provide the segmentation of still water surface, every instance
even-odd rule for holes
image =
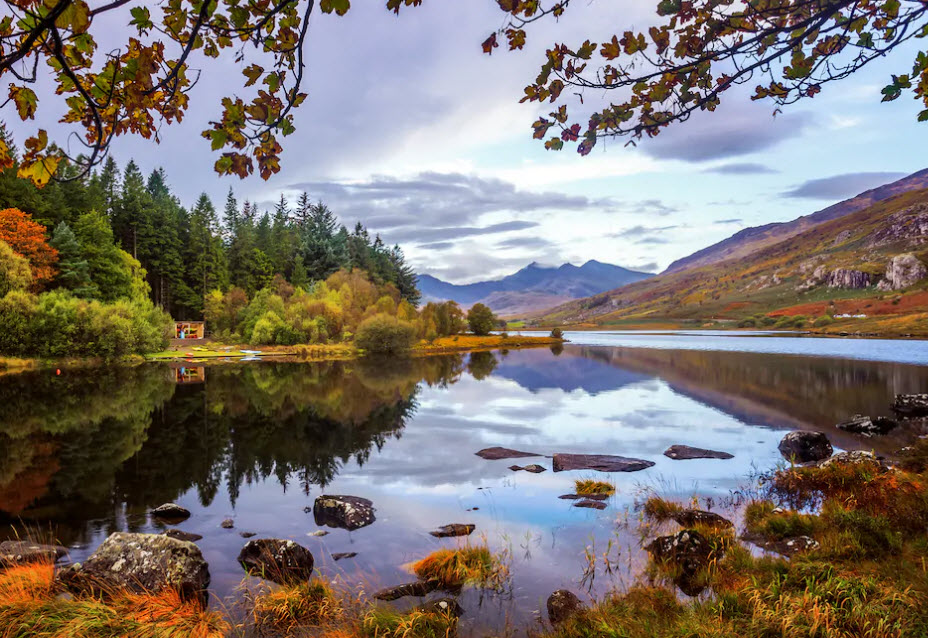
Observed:
[[[833,424],[854,414],[887,415],[893,394],[928,390],[927,342],[854,340],[700,334],[656,335],[570,333],[566,347],[382,362],[254,362],[180,371],[163,364],[93,371],[38,372],[0,377],[0,509],[8,536],[23,524],[50,528],[80,561],[114,530],[158,532],[166,527],[146,514],[153,507],[173,500],[194,513],[178,528],[205,536],[198,543],[209,563],[215,600],[228,602],[244,576],[235,560],[246,530],[262,537],[291,538],[312,549],[322,572],[371,589],[412,580],[404,565],[456,540],[431,538],[427,532],[447,523],[474,523],[493,549],[508,554],[512,573],[511,590],[501,593],[463,592],[465,632],[531,624],[549,593],[560,586],[597,595],[628,583],[641,565],[634,504],[648,488],[667,496],[723,500],[752,474],[781,462],[775,446],[785,431],[801,427],[826,431],[838,448],[893,452],[912,434],[900,432],[883,439],[863,439],[837,431]],[[641,472],[597,476],[615,481],[618,491],[604,511],[579,509],[557,496],[571,492],[573,479],[594,477],[587,471],[553,473],[549,458],[486,461],[473,454],[490,445],[540,452],[607,453],[652,460],[657,465]],[[325,537],[307,536],[319,527],[305,510],[322,493],[359,495],[375,502],[377,522],[357,531],[333,530]],[[707,447],[735,454],[732,460],[672,461],[661,454],[672,443]],[[587,548],[616,562],[610,574],[601,561],[593,579],[584,572]],[[540,474],[509,471],[510,464],[538,462],[550,470]],[[357,557],[333,562],[333,552],[357,552]],[[234,530],[219,527],[224,518],[234,518]]]

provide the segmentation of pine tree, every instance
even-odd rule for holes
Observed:
[[[81,246],[75,234],[65,222],[60,222],[56,228],[49,243],[58,251],[58,272],[54,281],[57,285],[71,291],[77,296],[87,298],[93,298],[99,295],[99,290],[91,281],[88,261],[83,258]]]
[[[215,209],[207,195],[203,193],[190,213],[188,239],[185,245],[184,260],[187,285],[194,294],[194,298],[190,303],[191,309],[196,316],[201,316],[205,297],[210,290],[223,287],[225,278],[224,258],[221,241],[218,235],[218,219]]]
[[[301,288],[304,290],[308,290],[310,283],[309,275],[302,260],[298,259],[295,264],[291,280],[291,284],[295,287]]]
[[[92,211],[81,216],[75,224],[74,232],[81,246],[81,256],[88,264],[90,277],[97,290],[98,297],[104,301],[114,301],[120,298],[129,298],[133,295],[131,274],[126,269],[122,251],[115,245],[113,232],[104,214]]]

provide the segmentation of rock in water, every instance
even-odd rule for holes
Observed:
[[[669,458],[676,460],[681,460],[702,459],[706,458],[715,459],[729,459],[734,458],[732,454],[725,452],[693,447],[685,445],[671,445],[663,454]]]
[[[524,466],[523,469],[528,472],[533,473],[541,473],[546,471],[546,468],[537,464],[529,464],[531,465]]]
[[[475,524],[463,524],[455,523],[442,526],[437,530],[430,532],[430,535],[440,538],[466,536],[471,534],[475,529]]]
[[[351,531],[370,525],[375,521],[374,508],[371,501],[361,497],[342,495],[321,495],[314,501],[313,512],[316,524],[322,526],[341,528]]]
[[[885,272],[885,277],[878,285],[879,290],[896,290],[909,287],[928,276],[928,268],[913,254],[907,253],[894,256],[888,263]]]
[[[574,507],[591,509],[602,510],[606,509],[606,504],[604,502],[597,500],[592,500],[587,498],[578,501],[573,504]]]
[[[441,598],[427,602],[417,607],[418,610],[426,613],[450,615],[455,617],[459,617],[464,613],[464,609],[460,605],[454,598],[447,597]]]
[[[577,494],[568,494],[562,495],[557,498],[567,500],[578,500],[583,499],[587,500],[602,501],[608,500],[611,494],[605,494],[600,493],[596,494],[587,494],[583,495]]]
[[[256,536],[256,533],[253,532],[243,531],[239,533],[241,537],[247,539]]]
[[[509,466],[508,469],[514,472],[516,471],[520,471],[525,470],[525,467],[517,465],[513,465]]]
[[[373,598],[386,601],[391,601],[408,596],[419,597],[423,597],[439,588],[439,583],[435,580],[429,580],[404,584],[381,590],[373,594]]]
[[[248,572],[280,584],[295,583],[309,580],[313,572],[314,560],[312,553],[306,548],[290,540],[274,539],[264,539],[250,540],[244,545],[237,559]]]
[[[571,470],[593,470],[605,472],[631,472],[643,470],[655,465],[650,461],[611,455],[563,454],[555,454],[553,458],[553,468],[555,472]]]
[[[20,540],[9,540],[0,542],[0,567],[37,562],[44,562],[53,563],[68,554],[67,550],[62,546],[43,544]]]
[[[561,623],[583,609],[583,604],[577,596],[568,590],[561,589],[552,593],[547,600],[546,604],[549,621],[554,625]]]
[[[342,552],[340,553],[333,553],[332,556],[333,560],[338,561],[344,559],[348,559],[357,556],[357,552]]]
[[[196,544],[160,534],[146,534],[119,532],[109,536],[93,554],[82,563],[77,563],[61,572],[60,579],[71,591],[107,591],[126,589],[135,592],[155,592],[168,587],[178,588],[185,597],[200,597],[211,581],[208,566]]]
[[[868,416],[856,415],[849,420],[836,425],[837,428],[846,431],[863,435],[868,437],[876,435],[882,435],[887,433],[898,425],[897,421],[884,417],[877,417],[872,419]]]
[[[904,418],[928,416],[928,394],[898,394],[895,399],[891,409],[899,416]]]
[[[741,538],[765,550],[789,557],[807,551],[813,550],[819,548],[819,543],[811,537],[805,535],[794,537],[775,540],[770,540],[757,536],[744,534]]]
[[[519,458],[536,457],[542,455],[531,452],[525,452],[502,447],[493,447],[482,449],[474,454],[486,460],[499,460],[513,458]]]
[[[733,523],[729,520],[715,513],[707,511],[695,509],[683,509],[672,516],[673,520],[683,527],[692,527],[698,525],[703,525],[717,527],[733,527]]]
[[[800,463],[812,462],[821,460],[829,457],[833,454],[833,449],[828,439],[823,433],[811,431],[794,431],[785,435],[777,447],[784,458]]]
[[[186,509],[174,503],[165,503],[152,510],[151,514],[159,518],[181,521],[190,517],[190,512]]]
[[[193,542],[203,539],[202,535],[183,531],[178,529],[171,528],[163,532],[163,535],[182,541]]]
[[[645,548],[655,561],[666,562],[671,562],[676,565],[679,570],[675,575],[674,582],[684,593],[690,596],[699,595],[705,588],[706,584],[700,576],[703,569],[708,566],[710,560],[720,560],[723,556],[723,552],[719,551],[714,552],[707,538],[696,530],[684,529],[672,535],[658,537]]]
[[[220,526],[225,529],[231,529],[234,527],[234,523],[233,519],[229,518],[230,519],[225,519],[221,522]]]

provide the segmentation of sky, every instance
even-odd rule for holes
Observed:
[[[295,114],[296,133],[283,141],[282,171],[270,179],[219,177],[211,170],[216,157],[198,133],[220,114],[219,99],[241,80],[240,65],[230,59],[207,67],[191,96],[191,107],[182,125],[162,127],[160,145],[140,139],[119,138],[111,151],[121,166],[132,156],[145,172],[162,165],[182,202],[189,206],[205,191],[220,209],[231,185],[237,197],[270,209],[282,193],[293,201],[302,190],[328,204],[350,228],[358,220],[389,243],[399,243],[416,270],[458,283],[501,277],[535,261],[545,264],[582,263],[590,259],[654,272],[745,227],[792,219],[928,166],[928,124],[917,124],[918,103],[907,97],[882,105],[880,91],[892,74],[909,72],[916,49],[901,50],[773,117],[773,104],[749,101],[746,90],[727,97],[716,113],[704,114],[629,148],[620,140],[599,144],[588,158],[569,150],[553,154],[531,137],[531,123],[550,108],[518,103],[524,88],[535,76],[552,42],[602,41],[627,29],[645,27],[653,21],[655,0],[593,0],[571,6],[560,21],[534,24],[524,51],[483,54],[479,44],[501,24],[501,14],[494,0],[425,0],[422,6],[393,15],[379,2],[356,2],[346,17],[314,15],[308,45],[308,100]],[[38,123],[54,132],[58,112],[40,105]],[[586,94],[594,105],[605,96]]]

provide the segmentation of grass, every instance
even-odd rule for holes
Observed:
[[[457,624],[457,617],[451,612],[433,612],[414,609],[406,613],[402,613],[385,606],[376,606],[369,611],[362,620],[359,635],[363,638],[450,638],[455,635]],[[327,638],[331,635],[326,633]]]
[[[648,498],[642,506],[642,510],[646,517],[657,522],[662,523],[671,520],[677,515],[681,513],[684,509],[680,504],[667,500],[657,496],[653,496]]]
[[[256,626],[266,629],[270,628],[286,633],[295,627],[316,626],[336,621],[345,615],[345,609],[330,585],[320,580],[313,581],[278,588],[262,593],[255,598],[253,612]]]
[[[610,495],[615,494],[616,490],[615,485],[611,483],[603,481],[599,481],[591,479],[577,479],[575,482],[575,493],[579,495],[596,495],[601,494]]]
[[[424,580],[436,580],[443,589],[456,589],[466,584],[490,588],[499,588],[508,576],[508,569],[499,556],[493,554],[485,544],[467,545],[457,548],[444,548],[436,551],[412,565],[412,569],[418,577]]]
[[[818,527],[818,517],[813,515],[799,513],[793,510],[787,510],[777,507],[775,503],[768,500],[763,500],[749,503],[745,509],[745,531],[749,534],[759,536],[767,540],[775,541],[800,536],[812,536]]]
[[[141,594],[113,592],[103,600],[87,596],[59,597],[54,581],[54,569],[51,564],[36,563],[12,567],[0,572],[0,638],[122,638],[128,636],[140,638],[223,638],[231,627],[218,613],[205,610],[199,602],[182,600],[177,590],[167,589],[157,593]]]

